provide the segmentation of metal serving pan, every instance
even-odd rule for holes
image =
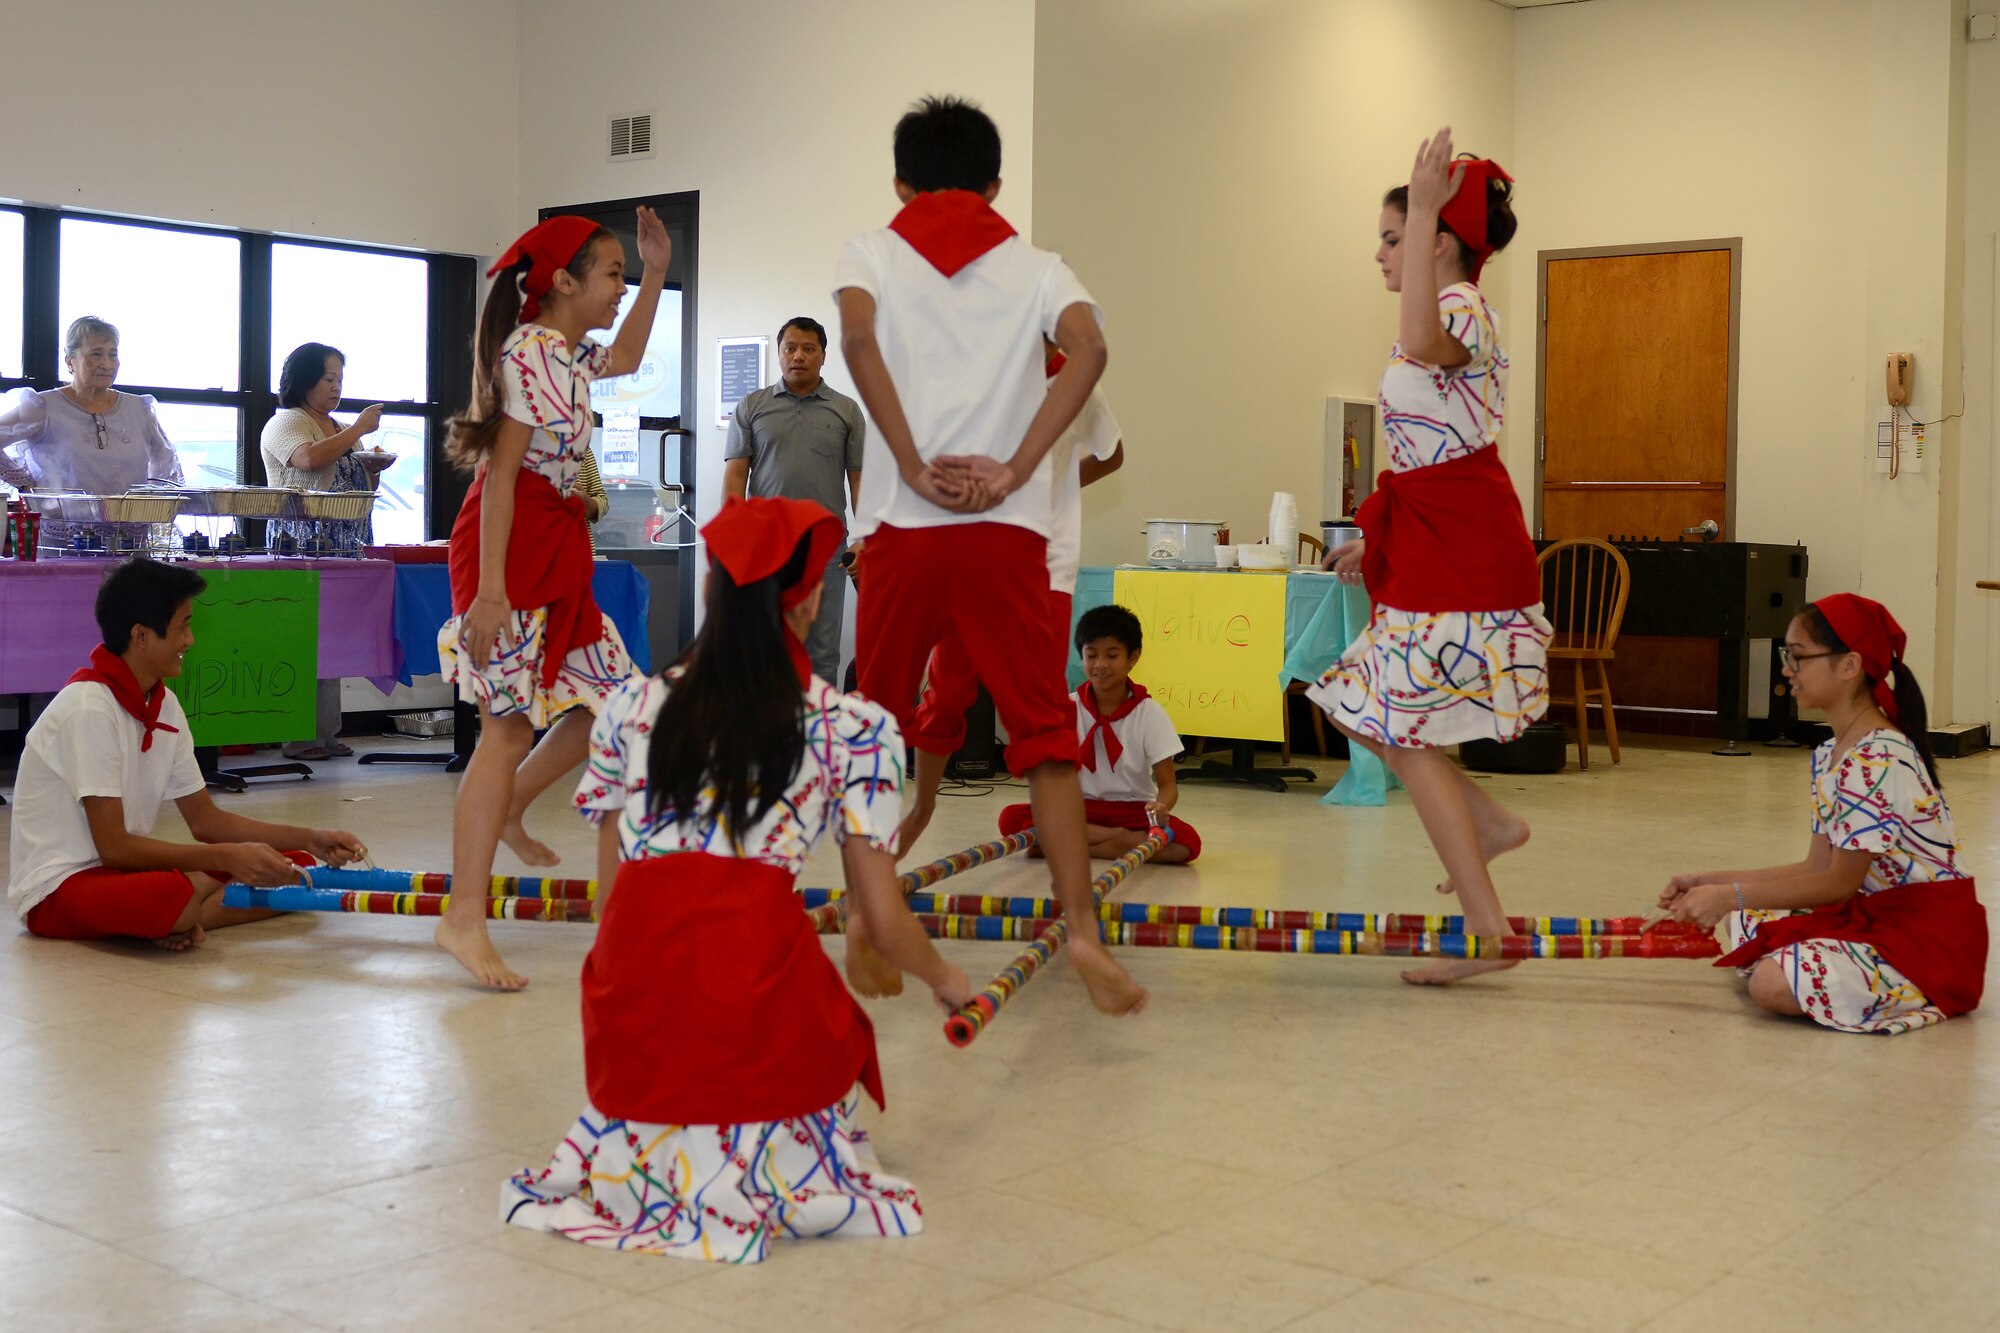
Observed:
[[[186,502],[180,513],[195,516],[261,518],[286,517],[295,492],[282,488],[236,486],[185,490]]]
[[[307,491],[294,492],[295,516],[318,520],[359,520],[368,517],[375,503],[375,492],[362,490],[333,492]]]
[[[183,509],[182,495],[142,492],[103,496],[77,492],[27,492],[24,497],[32,507],[46,517],[70,523],[170,523]]]

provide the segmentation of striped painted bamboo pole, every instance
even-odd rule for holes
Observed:
[[[301,886],[263,889],[233,883],[224,889],[223,904],[232,908],[433,916],[441,916],[451,897],[445,894],[326,889]],[[486,899],[489,919],[577,923],[597,920],[598,903],[583,898],[499,896]]]
[[[1058,919],[1037,935],[995,979],[946,1020],[945,1035],[955,1047],[965,1047],[996,1017],[1001,1007],[1067,943],[1070,925]],[[1121,857],[1093,880],[1091,887],[1095,901],[1101,910],[1104,898],[1141,864],[1154,857],[1172,838],[1171,829],[1155,828],[1147,840]]]
[[[1030,829],[1022,832],[974,846],[938,859],[900,875],[898,884],[906,896],[949,877],[983,864],[1034,848],[1037,835]],[[836,932],[844,925],[847,913],[845,894],[812,908],[808,917],[817,931],[827,933],[830,926]]]
[[[314,888],[348,891],[433,894],[450,893],[452,886],[452,875],[440,872],[419,872],[383,869],[338,869],[330,867],[308,867],[303,870],[309,884]],[[596,880],[494,875],[488,891],[494,897],[561,898],[594,899],[598,896]]]
[[[1153,924],[1292,930],[1464,933],[1464,918],[1460,915],[1320,911],[1109,902],[1100,907],[1100,919],[1108,923]],[[912,912],[944,915],[1049,918],[1060,916],[1060,904],[1047,898],[916,893],[909,901]],[[1510,933],[1525,935],[1636,935],[1649,928],[1646,917],[1636,916],[1600,918],[1515,916],[1508,918]],[[800,893],[808,909],[839,900],[845,890],[816,888]],[[1655,929],[1690,929],[1669,921],[1660,923]]]

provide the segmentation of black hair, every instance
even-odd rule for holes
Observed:
[[[468,407],[448,422],[445,454],[461,471],[472,472],[492,448],[505,414],[505,395],[500,370],[501,350],[518,325],[524,300],[521,282],[533,268],[533,257],[524,255],[517,263],[497,276],[481,310],[474,340],[473,393]],[[598,243],[614,234],[601,225],[580,245],[565,269],[580,281],[588,278],[595,266]]]
[[[1101,605],[1085,611],[1078,620],[1074,634],[1074,646],[1080,654],[1088,643],[1108,637],[1118,641],[1130,655],[1137,656],[1143,650],[1143,630],[1138,617],[1125,607],[1113,603]]]
[[[995,123],[977,105],[957,97],[926,97],[919,100],[899,121],[894,132],[894,163],[896,176],[918,193],[955,189],[983,192],[1001,176],[1001,139]]]
[[[778,342],[782,344],[786,331],[793,329],[811,333],[817,337],[821,350],[825,351],[828,346],[826,329],[819,322],[807,316],[797,316],[786,321],[778,332]]]
[[[648,753],[648,809],[654,816],[671,809],[679,819],[723,818],[735,842],[783,797],[804,756],[803,690],[789,650],[780,602],[781,591],[804,577],[811,535],[802,538],[784,567],[774,575],[740,587],[719,562],[711,562],[704,625],[681,661],[682,671],[654,723]]]
[[[206,579],[188,567],[166,564],[143,557],[134,557],[115,566],[104,579],[96,596],[94,612],[104,646],[113,653],[122,654],[129,648],[133,626],[141,625],[164,637],[180,607],[206,589]]]
[[[281,408],[298,408],[304,406],[308,392],[326,375],[326,360],[330,357],[339,359],[344,365],[345,356],[339,349],[323,343],[309,342],[296,347],[286,358],[279,373],[278,404]]]
[[[1496,176],[1487,177],[1487,242],[1496,253],[1504,249],[1516,234],[1518,222],[1511,205],[1513,184]],[[1460,265],[1469,275],[1472,271],[1476,257],[1471,247],[1440,219],[1440,228],[1452,237],[1457,246]],[[1408,185],[1400,185],[1388,190],[1383,199],[1384,206],[1408,214]]]
[[[1894,700],[1899,714],[1898,727],[1917,751],[1935,788],[1943,790],[1929,736],[1927,700],[1908,665],[1899,657],[1892,662]],[[1843,655],[1853,650],[1841,639],[1816,605],[1809,602],[1796,613],[1811,641],[1832,653]],[[1864,677],[1870,691],[1877,682],[1872,678]]]

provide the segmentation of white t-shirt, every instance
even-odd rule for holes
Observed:
[[[1044,343],[1054,341],[1058,319],[1073,304],[1096,305],[1061,257],[1012,236],[948,278],[898,235],[885,227],[847,241],[836,267],[834,293],[851,287],[869,293],[876,302],[875,333],[921,458],[927,461],[943,455],[977,455],[1005,461],[1015,454],[1039,406],[1045,386]],[[1052,469],[1046,457],[1030,481],[990,511],[964,515],[937,507],[909,490],[879,429],[868,432],[853,537],[865,537],[882,524],[911,528],[998,521],[1050,535]]]
[[[149,837],[163,804],[204,789],[182,703],[168,690],[157,721],[179,731],[155,730],[152,748],[142,753],[143,725],[120,708],[109,688],[98,682],[67,684],[30,729],[18,768],[10,833],[8,899],[21,918],[73,874],[102,864],[81,801],[85,797],[120,797],[127,831]]]
[[[1096,771],[1079,766],[1078,774],[1085,799],[1112,801],[1152,801],[1158,794],[1152,771],[1154,764],[1182,753],[1184,746],[1168,714],[1156,699],[1149,697],[1139,702],[1130,714],[1110,725],[1124,748],[1116,765],[1109,764],[1102,733],[1093,742]],[[1079,743],[1090,731],[1095,721],[1073,693]]]
[[[1052,516],[1047,549],[1047,563],[1052,591],[1072,593],[1079,572],[1081,553],[1082,500],[1081,465],[1085,457],[1103,461],[1113,456],[1123,436],[1101,392],[1095,387],[1077,417],[1049,453],[1052,482]]]

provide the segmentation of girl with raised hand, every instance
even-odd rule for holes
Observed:
[[[450,426],[446,453],[475,476],[450,536],[450,565],[454,615],[439,632],[441,675],[481,711],[481,737],[461,783],[454,814],[452,871],[457,892],[437,930],[436,941],[486,986],[512,990],[528,983],[505,964],[487,934],[485,887],[501,840],[531,867],[555,865],[556,853],[527,834],[522,816],[534,799],[585,758],[592,716],[633,670],[621,637],[591,596],[593,561],[578,473],[594,427],[588,389],[595,378],[632,373],[643,357],[671,253],[669,237],[651,209],[638,209],[637,242],[645,270],[626,319],[610,346],[590,342],[586,333],[613,324],[626,291],[624,247],[608,229],[576,215],[550,218],[523,234],[487,273],[496,277],[476,330],[473,402]]]

